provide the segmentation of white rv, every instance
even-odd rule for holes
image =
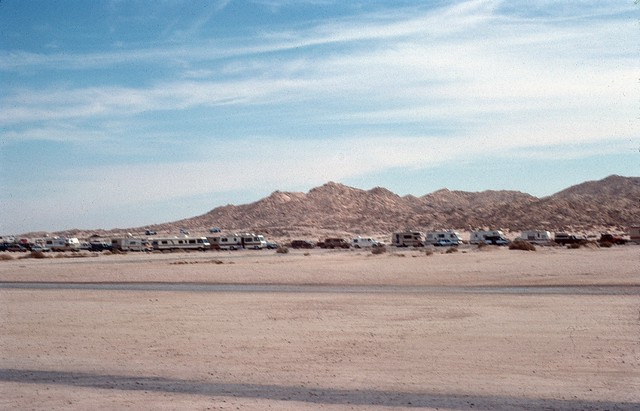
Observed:
[[[264,236],[251,233],[244,233],[240,235],[241,239],[241,243],[243,248],[252,249],[261,249],[266,248],[267,244],[266,240],[265,240]]]
[[[154,250],[164,251],[183,250],[194,250],[205,251],[210,249],[211,245],[206,237],[188,237],[178,237],[156,238],[151,239],[151,245]]]
[[[509,243],[508,239],[506,237],[502,231],[498,230],[492,230],[484,231],[475,231],[471,233],[470,242],[472,244],[478,244],[482,243],[486,244],[505,245]]]
[[[352,247],[357,248],[364,248],[377,247],[382,245],[377,241],[369,237],[357,237],[352,239]]]
[[[426,239],[425,243],[438,246],[440,245],[444,246],[449,245],[459,245],[463,243],[463,241],[459,233],[453,230],[444,230],[440,231],[434,231],[426,233]]]
[[[81,242],[76,238],[54,237],[56,238],[47,238],[44,245],[53,251],[76,251],[80,250]]]
[[[144,251],[147,249],[146,242],[141,239],[132,237],[123,237],[119,238],[112,238],[111,243],[112,249],[123,251]]]
[[[552,235],[549,231],[531,230],[522,231],[518,239],[521,240],[526,241],[533,244],[544,245],[550,244],[554,241]]]
[[[208,237],[212,249],[223,250],[236,250],[242,248],[242,239],[240,235],[236,234],[228,234],[226,235],[216,236],[212,237]]]
[[[392,245],[399,247],[410,247],[408,246],[416,247],[420,247],[424,246],[423,237],[424,239],[423,233],[416,231],[408,231],[404,232],[398,232],[392,234]]]

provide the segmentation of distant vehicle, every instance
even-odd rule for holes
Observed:
[[[626,244],[628,240],[620,236],[615,235],[611,234],[602,234],[598,241],[598,243],[602,244],[603,243],[608,243],[616,245],[622,245]]]
[[[155,238],[151,240],[151,245],[154,250],[164,251],[183,250],[194,250],[205,251],[210,249],[211,245],[206,237],[173,237],[169,238]]]
[[[583,236],[575,235],[562,232],[558,233],[555,233],[554,237],[554,241],[559,244],[563,245],[572,244],[579,244],[586,243],[587,239]]]
[[[351,244],[354,248],[365,248],[376,247],[381,246],[380,242],[377,241],[369,237],[356,237],[358,238],[353,238]]]
[[[274,242],[267,242],[266,244],[266,248],[269,249],[275,249],[279,248],[279,244],[278,244]]]
[[[28,249],[19,244],[16,243],[8,245],[6,251],[13,252],[24,252],[28,251]]]
[[[80,241],[76,238],[54,237],[56,238],[47,238],[44,245],[49,248],[53,251],[76,251],[80,250],[81,245]]]
[[[241,239],[241,247],[248,249],[261,249],[266,248],[267,244],[266,240],[265,240],[264,236],[251,233],[244,233],[240,235]]]
[[[346,249],[351,247],[351,244],[349,242],[342,238],[327,238],[322,243],[321,247],[324,248],[332,249],[337,248],[342,248]]]
[[[183,228],[184,229],[180,229],[180,233],[185,235],[189,235],[191,233],[188,230]]]
[[[443,230],[439,231],[433,231],[426,234],[425,244],[430,244],[438,246],[446,244],[450,246],[454,245],[458,245],[463,243],[463,241],[460,234],[453,230]],[[446,240],[448,241],[441,241]]]
[[[305,240],[292,240],[290,244],[291,248],[297,249],[299,248],[306,249],[310,249],[314,248],[314,244],[312,242]]]
[[[51,250],[50,248],[42,245],[36,244],[31,247],[31,251],[34,252],[50,252]]]
[[[449,239],[439,239],[435,243],[431,243],[435,246],[446,247],[458,246],[459,244],[457,241],[455,242]]]
[[[8,248],[10,244],[8,243],[0,243],[0,251],[7,251]]]
[[[224,235],[212,237],[207,237],[208,240],[212,249],[221,250],[237,250],[242,248],[242,239],[240,235],[236,234],[227,234],[229,235]]]
[[[157,235],[157,232],[155,230],[151,230],[147,229],[146,231],[145,229],[145,235]]]
[[[508,245],[509,241],[503,232],[499,230],[482,230],[478,231],[471,232],[470,243],[473,244],[482,244],[480,243],[495,245]]]
[[[212,233],[220,233],[221,231],[221,229],[216,227],[212,228],[209,231]]]
[[[131,237],[123,237],[119,238],[111,238],[111,245],[112,249],[122,251],[148,251],[148,244],[146,240],[143,241],[142,239]]]
[[[424,242],[423,233],[416,231],[407,231],[405,232],[397,232],[392,234],[392,245],[399,247],[424,247]]]
[[[553,238],[552,234],[548,231],[540,230],[528,230],[522,231],[518,239],[521,240],[526,241],[533,244],[543,245],[547,245],[553,243]]]
[[[630,226],[629,229],[629,234],[630,240],[631,242],[640,243],[640,226]]]
[[[109,251],[113,249],[112,244],[102,241],[91,241],[89,250],[94,252]]]

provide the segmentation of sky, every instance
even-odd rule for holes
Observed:
[[[640,6],[632,0],[573,1],[475,0],[465,1],[343,0],[148,0],[0,0],[0,234],[83,229],[140,227],[200,215],[220,205],[253,203],[275,191],[306,191],[330,181],[364,189],[382,186],[398,194],[422,196],[442,188],[471,191],[510,189],[543,197],[584,181],[601,179],[609,175],[640,176]]]

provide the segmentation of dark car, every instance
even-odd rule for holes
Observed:
[[[324,248],[331,248],[329,249],[338,248],[349,248],[352,246],[349,242],[342,238],[327,238],[322,244],[323,249]]]
[[[105,242],[91,242],[89,246],[89,250],[95,252],[107,251],[111,251],[113,249],[113,245],[109,243]]]
[[[314,248],[314,244],[311,242],[304,240],[293,240],[290,245],[293,249],[300,248],[309,249]]]
[[[7,249],[7,251],[12,252],[24,252],[28,251],[27,248],[24,247],[18,244],[10,244]]]
[[[626,239],[616,235],[610,234],[602,234],[599,240],[598,241],[599,244],[608,243],[618,245],[623,245],[627,243]]]

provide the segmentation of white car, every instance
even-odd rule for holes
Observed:
[[[352,247],[357,248],[364,248],[377,247],[382,245],[381,243],[371,238],[366,238],[358,237],[352,239],[352,244],[351,242]]]

